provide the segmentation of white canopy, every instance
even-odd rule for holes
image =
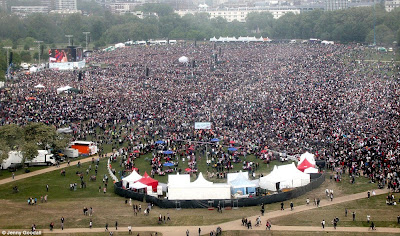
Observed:
[[[39,85],[34,86],[34,88],[45,88],[45,86],[41,84],[37,84]]]
[[[128,182],[129,184],[129,188],[131,188],[133,184],[137,181],[143,177],[140,175],[134,170],[131,174],[126,177],[122,179],[122,183],[125,188]],[[147,186],[146,184],[145,186]]]
[[[38,68],[33,66],[29,69],[29,72],[37,72]]]
[[[188,174],[180,174],[178,173],[175,175],[172,174],[168,175],[168,186],[185,186],[190,184],[190,175]]]
[[[317,173],[320,171],[318,169],[313,167],[310,167],[306,169],[305,168],[304,173],[308,174],[313,173]]]
[[[117,43],[116,45],[115,43],[115,48],[124,48],[125,46],[125,44],[123,43]]]
[[[212,38],[210,38],[210,42],[217,42],[217,40],[215,36]]]
[[[248,180],[249,179],[248,172],[243,172],[240,170],[239,172],[235,173],[228,173],[227,178],[227,182],[230,183],[234,180],[239,176],[241,176],[246,177],[244,178]]]
[[[314,154],[308,153],[310,152],[306,152],[304,153],[300,156],[300,160],[299,160],[298,164],[301,164],[306,158],[310,164],[315,165],[316,163],[315,159]]]
[[[194,200],[217,199],[230,199],[231,196],[230,185],[226,184],[214,184],[213,182],[207,181],[203,176],[201,172],[196,181],[192,182],[187,182],[190,181],[190,175],[175,175],[175,177],[170,178],[171,175],[168,176],[169,181],[168,184],[168,191],[167,195],[169,200]]]
[[[280,185],[280,189],[287,188],[293,188],[302,186],[307,185],[310,181],[310,175],[304,173],[297,169],[293,162],[292,164],[285,165],[279,166],[275,166],[272,172],[268,175],[264,177],[260,178],[260,187],[266,189],[273,191],[277,191],[276,185],[279,181]]]
[[[68,86],[64,86],[57,89],[57,94],[59,94],[63,92],[67,91],[73,87],[66,85]]]
[[[178,60],[180,63],[187,63],[189,60],[189,58],[185,56],[180,57]]]
[[[211,182],[207,180],[203,177],[202,173],[200,171],[200,173],[198,177],[192,184],[192,185],[199,186],[208,186],[213,185],[213,182]]]
[[[148,187],[152,188],[150,187],[152,186],[148,186],[140,182],[136,182],[131,185],[129,185],[129,188],[132,189],[144,189]]]

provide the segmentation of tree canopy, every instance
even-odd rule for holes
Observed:
[[[42,123],[31,123],[23,127],[13,124],[2,126],[0,126],[0,162],[1,162],[8,157],[8,151],[22,151],[24,154],[24,158],[29,159],[27,160],[34,158],[38,154],[37,150],[46,150],[50,149],[56,152],[56,151],[64,149],[68,145],[69,141],[69,137],[64,135],[58,134],[55,128],[51,126],[46,125]]]

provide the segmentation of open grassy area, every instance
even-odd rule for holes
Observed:
[[[395,206],[386,204],[386,195],[377,195],[379,196],[374,196],[369,199],[366,198],[341,204],[334,205],[321,208],[316,208],[306,212],[302,212],[283,217],[278,217],[273,220],[273,224],[278,225],[293,225],[291,226],[301,225],[320,226],[320,223],[324,218],[327,223],[327,226],[332,227],[331,221],[337,216],[340,220],[337,227],[367,227],[371,225],[367,223],[367,215],[370,215],[372,221],[375,223],[376,227],[400,227],[400,224],[397,224],[397,215],[399,215],[400,210],[399,205]],[[353,210],[356,214],[356,220],[352,221],[352,214]],[[400,194],[396,193],[394,198],[399,199]],[[348,214],[345,218],[345,209],[348,208]]]
[[[25,170],[27,170],[27,169],[31,172],[43,169],[49,167],[47,166],[34,166],[36,167],[22,168],[21,168],[14,172],[15,176],[22,174],[25,174]],[[12,176],[12,172],[11,172],[8,170],[0,170],[0,179],[3,179],[8,178]]]

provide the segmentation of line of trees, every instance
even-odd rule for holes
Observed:
[[[44,150],[51,149],[56,151],[64,149],[68,145],[69,141],[69,137],[57,133],[55,127],[49,126],[42,123],[31,123],[23,127],[13,124],[2,126],[0,126],[0,163],[4,160],[8,158],[8,151],[22,151],[25,159],[29,160],[33,158],[38,155],[38,150]]]
[[[246,24],[237,21],[229,22],[222,18],[209,19],[207,13],[202,13],[180,17],[174,13],[170,6],[161,4],[146,4],[137,9],[147,13],[158,13],[141,19],[131,14],[119,15],[93,9],[101,13],[84,15],[76,14],[64,16],[56,14],[34,14],[22,19],[6,12],[0,12],[0,47],[8,46],[24,49],[14,53],[13,59],[16,63],[38,57],[38,52],[31,53],[27,50],[36,46],[35,40],[44,41],[44,49],[49,48],[53,45],[61,43],[67,44],[68,40],[64,35],[74,35],[73,41],[75,45],[85,46],[85,36],[83,32],[90,31],[90,47],[101,47],[109,44],[131,40],[144,40],[161,38],[199,40],[208,39],[214,36],[262,36],[274,39],[300,39],[317,38],[345,42],[374,43],[374,21],[375,23],[375,37],[377,44],[391,44],[395,41],[400,42],[400,9],[396,9],[391,12],[386,12],[383,5],[377,5],[373,7],[363,7],[327,12],[319,10],[296,15],[289,13],[277,19],[273,18],[272,14],[264,12],[248,14]],[[0,68],[3,72],[6,67],[5,51],[3,48],[0,57]],[[41,58],[46,59],[46,49]]]

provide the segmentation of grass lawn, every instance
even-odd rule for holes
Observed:
[[[31,172],[38,170],[39,170],[49,167],[47,166],[34,166],[36,167],[22,168],[21,168],[14,172],[15,176],[22,174],[25,174],[25,170],[27,169]],[[3,179],[8,178],[12,176],[12,172],[11,172],[7,170],[1,170],[0,173],[0,179]]]
[[[324,218],[328,227],[332,226],[331,221],[337,216],[340,220],[337,227],[367,227],[371,224],[367,224],[367,215],[369,214],[371,218],[370,219],[375,223],[376,227],[400,227],[400,224],[397,224],[397,216],[400,211],[400,206],[387,205],[385,201],[386,199],[386,195],[377,195],[379,196],[374,196],[367,200],[367,198],[330,206],[312,209],[306,212],[302,212],[283,217],[278,217],[273,220],[273,224],[278,225],[301,225],[320,226],[320,223]],[[356,220],[352,221],[352,214],[353,210],[356,214]],[[400,196],[399,192],[394,196],[397,200]],[[348,214],[345,218],[345,209],[348,208]]]

